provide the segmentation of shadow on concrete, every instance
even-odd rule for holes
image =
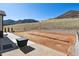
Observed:
[[[12,42],[8,37],[4,37],[2,40],[1,45],[2,43],[3,47],[2,53],[7,52],[13,50],[18,49],[18,45],[17,47],[16,43]]]
[[[9,39],[6,34],[5,36],[0,43],[4,46],[3,49],[4,50],[0,53],[3,53],[11,51],[16,49],[20,49],[24,54],[26,54],[34,50],[36,48],[30,47],[32,46],[27,46],[21,47],[21,48],[16,45],[18,43],[14,43],[11,39]],[[3,55],[1,54],[0,54],[1,57]]]
[[[19,48],[17,46],[16,48],[12,48],[2,51],[2,53],[8,52]]]
[[[25,54],[26,54],[36,49],[30,46],[23,46],[25,47],[21,47],[20,50]]]

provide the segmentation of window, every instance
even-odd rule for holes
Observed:
[[[1,50],[1,45],[0,47],[0,52]]]
[[[2,16],[0,14],[0,31],[2,31]]]

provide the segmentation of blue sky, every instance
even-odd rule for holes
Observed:
[[[22,19],[30,19],[43,20],[56,17],[62,14],[67,11],[72,10],[79,10],[79,4],[75,3],[70,4],[72,3],[68,4],[70,3],[62,3],[64,4],[60,3],[28,3],[30,4],[26,3],[22,4],[24,3],[15,3],[17,4],[11,3],[13,4],[0,4],[0,10],[4,10],[5,11],[7,16],[3,18],[6,20],[9,19],[17,20]]]

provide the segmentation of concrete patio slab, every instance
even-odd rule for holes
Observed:
[[[29,45],[31,50],[32,48],[35,49],[27,53],[24,52],[19,49],[14,50],[6,52],[1,55],[6,56],[65,56],[65,54],[55,50],[49,48],[35,43],[30,41],[29,40],[28,47]],[[26,49],[27,51],[27,46]]]

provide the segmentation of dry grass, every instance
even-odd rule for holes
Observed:
[[[23,31],[32,30],[36,30],[40,28],[43,29],[79,29],[79,18],[68,18],[64,19],[56,19],[43,21],[40,23],[39,22],[35,23],[30,23],[18,24],[12,25],[4,26],[4,28],[8,28],[9,26],[9,28],[13,28],[15,32],[16,31]]]

